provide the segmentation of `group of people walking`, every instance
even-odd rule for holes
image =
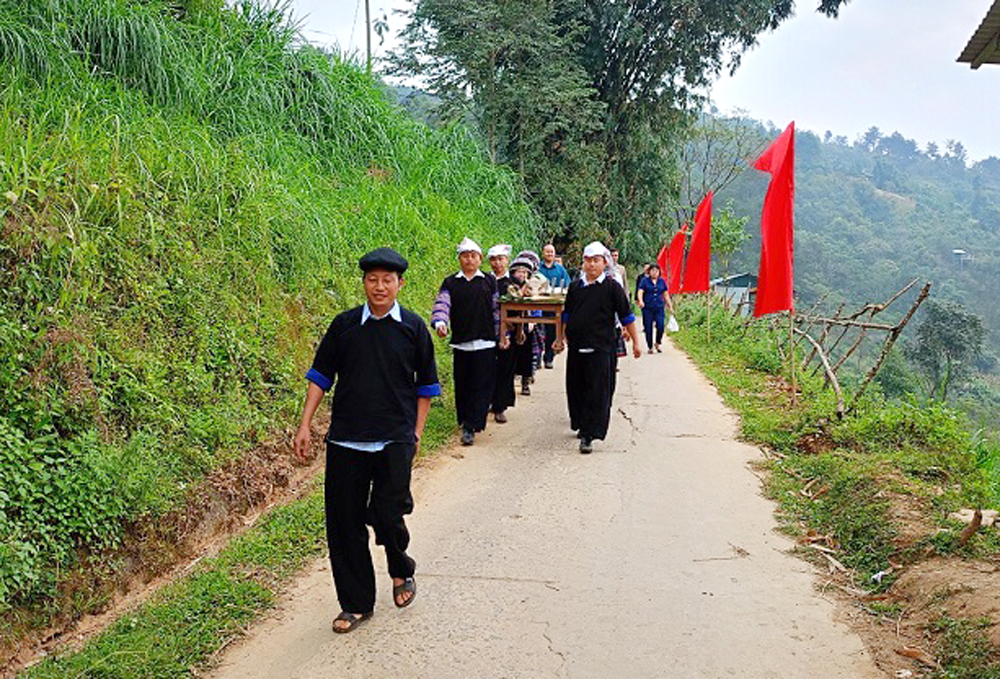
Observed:
[[[409,262],[393,249],[379,247],[359,260],[366,303],[337,315],[326,331],[307,374],[308,388],[300,424],[293,442],[295,456],[307,460],[311,443],[311,421],[325,393],[333,388],[331,422],[326,437],[325,505],[329,554],[341,612],[333,621],[333,632],[349,633],[371,616],[375,605],[375,577],[369,545],[369,524],[386,553],[394,604],[402,609],[416,597],[415,562],[406,552],[410,538],[403,516],[412,512],[410,473],[433,397],[441,395],[431,334],[421,318],[397,302]],[[595,241],[584,248],[580,275],[572,280],[549,243],[542,248],[542,257],[527,249],[513,257],[510,245],[495,245],[487,253],[492,273],[482,272],[483,250],[467,237],[457,246],[459,270],[443,280],[433,307],[430,325],[439,337],[448,338],[453,354],[454,397],[462,444],[472,446],[477,432],[484,431],[490,411],[497,423],[507,422],[506,410],[515,403],[514,378],[521,376],[521,393],[528,396],[535,369],[552,368],[555,355],[567,349],[566,384],[570,426],[579,439],[579,452],[586,454],[607,434],[623,336],[630,339],[635,359],[642,355],[634,316],[625,286],[625,271],[606,247]],[[567,289],[560,320],[565,329],[565,340],[557,338],[554,324],[542,323],[500,334],[499,299],[539,274],[555,287]],[[643,314],[650,354],[662,339],[663,306],[671,303],[656,274],[638,283],[637,298]],[[659,318],[660,328],[653,344],[649,330]]]
[[[498,424],[507,422],[506,410],[515,404],[515,377],[521,377],[521,395],[529,395],[534,373],[540,366],[553,368],[555,328],[549,324],[519,324],[514,332],[500,336],[500,298],[508,296],[512,288],[524,286],[531,275],[541,274],[553,285],[568,286],[570,277],[564,267],[555,260],[555,249],[550,243],[543,247],[541,259],[534,251],[524,250],[511,260],[512,246],[502,244],[491,247],[487,254],[492,273],[486,274],[481,270],[483,255],[480,245],[466,237],[458,246],[459,271],[442,282],[432,310],[431,323],[440,338],[449,337],[453,355],[453,371],[456,412],[463,445],[473,445],[476,432],[484,431],[490,411]]]

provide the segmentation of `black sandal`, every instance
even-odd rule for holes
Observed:
[[[393,601],[397,608],[403,608],[409,605],[415,598],[417,591],[415,581],[413,577],[407,577],[402,584],[393,586]],[[398,596],[406,592],[410,592],[412,595],[401,604],[399,601]]]
[[[361,614],[355,614],[342,611],[334,620],[332,624],[332,630],[336,633],[349,633],[366,621],[372,616],[372,612]],[[346,621],[350,624],[346,627],[338,627],[335,623],[338,621]]]

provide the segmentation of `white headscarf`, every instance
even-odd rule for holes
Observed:
[[[463,252],[468,252],[470,251],[482,254],[482,250],[478,244],[466,236],[457,247],[457,252],[460,256]]]
[[[505,256],[509,258],[512,251],[512,246],[505,244],[499,244],[489,248],[487,255],[489,259],[500,256]]]
[[[584,258],[588,257],[603,256],[606,262],[606,266],[614,268],[614,261],[612,256],[610,250],[599,241],[593,241],[584,248],[583,254]]]

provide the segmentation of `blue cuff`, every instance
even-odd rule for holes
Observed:
[[[625,326],[635,322],[636,318],[634,314],[630,313],[629,315],[622,319],[620,319],[621,325]]]
[[[329,390],[333,384],[332,380],[328,378],[312,367],[307,373],[305,377],[325,391]]]
[[[428,398],[442,395],[442,389],[439,383],[433,383],[435,384],[421,386],[417,388],[417,398]]]
[[[563,312],[561,315],[561,320],[563,323],[567,323],[569,319],[569,315],[568,312]]]

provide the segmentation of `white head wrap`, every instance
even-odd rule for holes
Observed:
[[[583,253],[584,257],[604,256],[607,249],[600,241],[594,241],[585,246]]]
[[[614,261],[610,250],[599,241],[593,241],[584,248],[583,256],[588,257],[603,256],[607,267],[614,268]]]
[[[512,251],[512,246],[505,244],[499,244],[492,247],[488,250],[488,258],[491,259],[500,256],[505,256],[509,257]]]
[[[473,251],[482,254],[482,250],[478,244],[466,236],[457,247],[457,252],[459,255],[465,252]]]

